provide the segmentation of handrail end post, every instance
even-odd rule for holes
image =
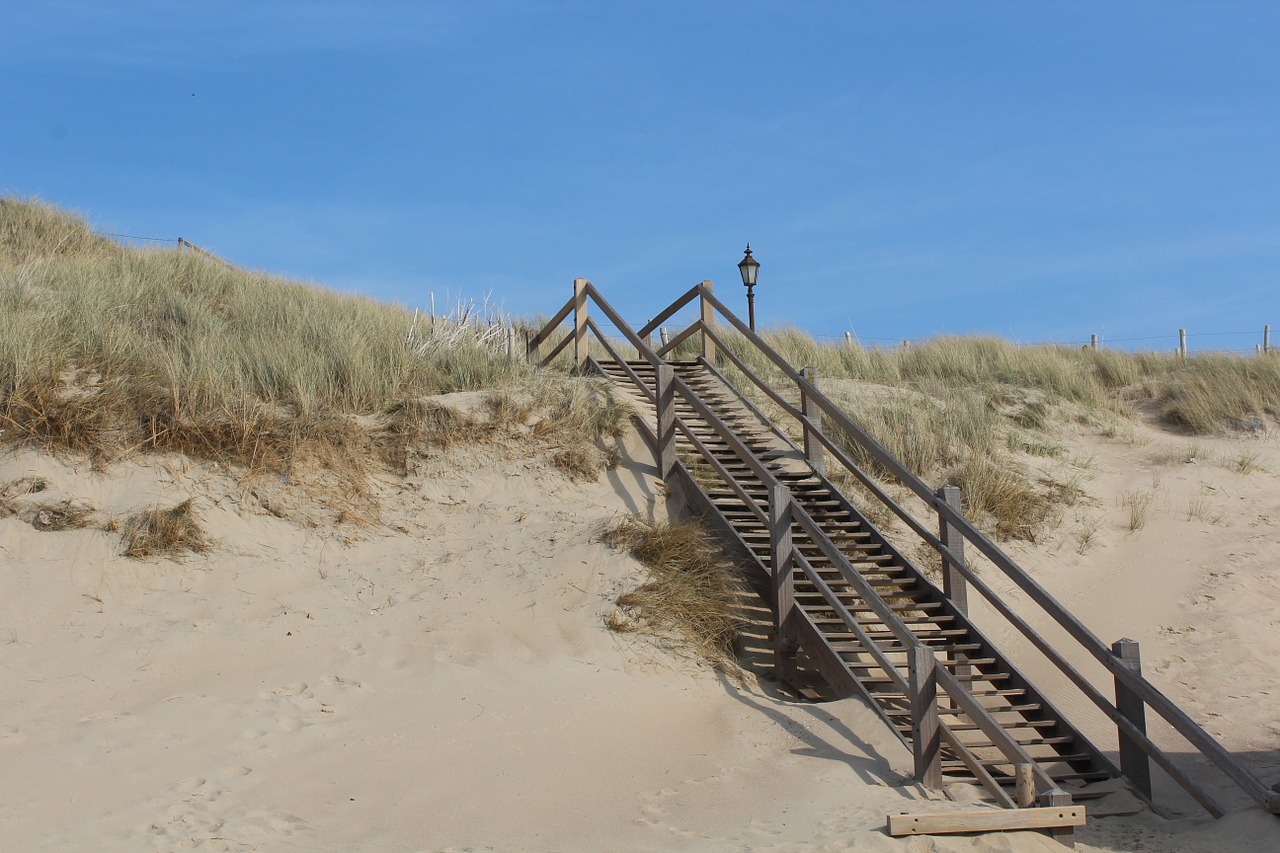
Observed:
[[[967,583],[953,560],[943,554],[942,563],[944,593],[960,613],[967,616],[968,612],[967,597]],[[939,513],[939,539],[962,564],[964,560],[964,537],[956,527]],[[962,491],[957,485],[947,484],[940,487],[935,494],[950,508],[962,514]]]
[[[715,343],[705,331],[711,327],[714,321],[714,307],[706,297],[713,292],[713,283],[709,280],[701,281],[699,298],[700,304],[700,321],[704,330],[701,336],[702,344],[702,357],[710,364],[715,364],[716,348]]]
[[[574,293],[574,339],[575,363],[580,368],[584,366],[588,358],[587,325],[587,291],[588,283],[586,279],[576,278],[573,283]]]
[[[779,484],[770,488],[769,499],[770,564],[772,580],[774,611],[774,656],[775,672],[781,684],[797,686],[798,676],[796,661],[798,649],[798,632],[794,582],[794,553],[792,531],[792,496],[789,487]]]
[[[805,388],[801,385],[800,392],[801,409],[806,423],[803,424],[803,448],[805,456],[813,470],[820,476],[825,476],[825,462],[824,447],[815,434],[821,430],[821,411],[812,395],[805,392]],[[816,389],[818,380],[818,373],[815,367],[810,366],[800,369],[801,376]]]
[[[937,664],[935,652],[921,643],[911,648],[909,654],[909,682],[912,731],[912,747],[915,779],[926,789],[941,790],[943,786],[941,763],[941,736],[937,700]]]
[[[676,465],[676,442],[677,434],[676,419],[674,370],[670,364],[663,362],[657,365],[656,373],[655,404],[657,419],[657,460],[662,481],[670,488]]]
[[[1149,758],[1146,752],[1121,729],[1118,734],[1119,759],[1121,772],[1148,800],[1152,800],[1152,784]],[[1142,699],[1118,678],[1115,681],[1115,700],[1116,710],[1131,723],[1143,735],[1147,734],[1145,704]],[[1128,638],[1123,638],[1112,644],[1111,650],[1118,663],[1135,676],[1141,676],[1141,663],[1139,642]]]

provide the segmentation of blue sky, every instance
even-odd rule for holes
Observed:
[[[823,336],[852,332],[866,342],[983,332],[1021,341],[1079,341],[1096,332],[1118,346],[1171,349],[1185,326],[1195,347],[1252,349],[1265,323],[1280,324],[1280,3],[783,2],[77,2],[0,0],[0,192],[40,198],[82,212],[100,231],[191,240],[243,266],[413,305],[488,294],[515,314],[549,313],[566,299],[574,276],[588,277],[631,321],[643,321],[689,286],[707,277],[735,304],[746,302],[736,267],[748,239],[762,265],[756,303],[761,325],[791,324]]]

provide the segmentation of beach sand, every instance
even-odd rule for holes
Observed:
[[[13,449],[0,456],[0,483],[40,476],[49,487],[13,501],[20,514],[0,519],[0,660],[5,698],[0,725],[0,846],[5,850],[405,851],[410,850],[698,850],[1051,851],[1063,848],[1035,832],[892,840],[884,829],[889,812],[958,809],[912,784],[910,754],[859,700],[804,704],[749,675],[743,685],[603,625],[617,595],[641,581],[642,566],[600,542],[601,527],[629,512],[660,519],[667,509],[653,469],[631,439],[632,456],[594,483],[574,483],[538,456],[504,444],[434,454],[406,479],[386,475],[373,482],[381,523],[336,525],[279,477],[244,478],[179,456],[133,456],[98,473],[86,460]],[[1092,458],[1085,499],[1037,544],[1010,546],[1018,558],[1107,643],[1124,635],[1141,641],[1145,672],[1269,783],[1280,779],[1280,442],[1266,437],[1219,438],[1190,440],[1140,426],[1128,442],[1079,431],[1063,438],[1074,456]],[[1239,810],[1215,823],[1158,780],[1168,812],[1090,818],[1077,850],[1271,851],[1280,849],[1280,819],[1245,804],[1203,768],[1197,770]],[[103,531],[103,520],[189,499],[214,547],[178,560],[124,558],[119,533]],[[39,531],[22,513],[63,499],[96,513],[94,528]],[[1125,494],[1152,492],[1146,526],[1130,531]],[[1136,811],[1120,794],[1097,811]],[[1233,471],[1246,452],[1267,470]],[[1113,751],[1114,732],[1099,731],[1099,743]]]

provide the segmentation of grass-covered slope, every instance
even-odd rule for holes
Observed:
[[[550,423],[591,436],[617,428],[620,411],[602,385],[551,373],[538,374],[506,351],[505,339],[487,333],[486,318],[456,318],[431,326],[399,306],[221,266],[176,250],[137,251],[93,235],[85,221],[40,203],[0,198],[0,442],[20,442],[85,452],[102,461],[139,449],[175,450],[256,468],[285,472],[304,451],[359,472],[367,459],[394,457],[414,441],[488,433],[513,417]],[[492,417],[482,423],[445,413],[422,398],[445,391],[493,389]]]

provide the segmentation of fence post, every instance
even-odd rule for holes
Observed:
[[[967,584],[955,562],[942,556],[942,568],[944,593],[952,602],[958,611],[967,616]],[[943,544],[963,563],[964,559],[964,539],[957,529],[939,514],[939,537]],[[962,498],[960,488],[954,485],[944,485],[936,491],[936,495],[949,507],[962,513]]]
[[[574,339],[575,361],[578,367],[584,366],[588,356],[587,325],[587,308],[586,287],[588,283],[585,279],[578,278],[574,280]]]
[[[1262,348],[1263,354],[1268,354],[1270,350],[1270,325],[1268,324],[1264,326],[1263,335],[1263,341]]]
[[[1097,334],[1091,334],[1090,345],[1090,349],[1095,350],[1097,349]]]
[[[801,388],[800,396],[802,412],[805,418],[803,443],[805,456],[815,472],[821,476],[825,471],[823,446],[816,436],[814,431],[820,429],[821,419],[821,411],[818,407],[816,401]],[[803,367],[800,374],[816,388],[818,379],[816,367]]]
[[[770,563],[774,606],[774,668],[780,683],[794,685],[797,680],[796,656],[798,649],[798,635],[796,622],[794,588],[794,567],[792,531],[791,491],[784,485],[774,485],[769,494]]]
[[[1186,331],[1185,329],[1179,329],[1179,343],[1178,354],[1180,358],[1185,358],[1187,354]]]
[[[538,334],[537,330],[526,330],[525,333],[527,359],[530,364],[536,366],[539,361],[539,353],[540,345],[537,338]]]
[[[508,358],[514,358],[516,354],[516,332],[514,324],[506,327],[506,353]]]
[[[664,348],[670,341],[669,331],[667,327],[662,327],[660,330],[660,343]]]
[[[704,293],[700,298],[700,319],[705,329],[713,326],[714,314],[714,308],[704,295],[713,293],[713,283],[707,279],[700,283]],[[714,365],[716,351],[715,343],[705,331],[702,335],[702,357]]]
[[[909,682],[914,770],[915,779],[927,789],[938,790],[942,788],[941,745],[937,700],[936,659],[933,650],[919,643],[911,648],[909,654]]]
[[[847,331],[844,334],[844,341],[847,346],[852,346],[852,337],[851,332]]]
[[[1120,767],[1123,774],[1150,800],[1152,792],[1149,758],[1145,751],[1121,730],[1118,734]],[[1118,712],[1127,719],[1142,733],[1146,734],[1145,705],[1142,699],[1116,678],[1115,683],[1116,708]],[[1112,651],[1119,663],[1135,675],[1141,675],[1141,664],[1139,642],[1124,637],[1112,644]]]
[[[656,367],[656,395],[658,462],[661,478],[665,484],[670,485],[676,462],[676,418],[674,376],[674,369],[670,364],[663,362]]]

